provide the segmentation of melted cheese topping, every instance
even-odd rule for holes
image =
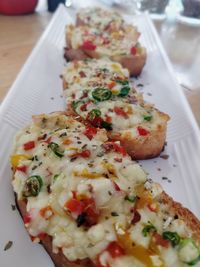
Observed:
[[[173,214],[169,214],[168,207],[160,203],[159,198],[162,191],[160,186],[147,180],[146,175],[139,165],[132,161],[118,143],[108,142],[104,130],[100,130],[88,133],[88,128],[64,115],[54,113],[49,115],[35,116],[31,125],[17,134],[13,150],[12,160],[14,171],[13,186],[18,198],[27,200],[27,213],[24,218],[25,226],[35,242],[39,241],[46,233],[52,237],[53,250],[56,254],[60,248],[65,256],[71,261],[88,258],[95,262],[99,261],[102,266],[144,266],[148,267],[179,266],[187,266],[177,257],[178,246],[172,247],[168,240],[163,247],[161,238],[163,231],[179,231],[179,226],[184,224],[185,231],[179,233],[181,238],[190,237],[190,232],[182,220],[175,218]],[[33,176],[40,176],[43,184],[37,195],[27,195],[27,181]],[[52,143],[57,144],[56,148],[52,149]],[[161,241],[156,241],[156,235],[160,237]],[[151,228],[144,228],[149,224]]]
[[[108,11],[108,10],[96,7],[93,8],[87,8],[81,9],[77,16],[77,17],[82,20],[80,21],[86,25],[98,28],[102,30],[107,30],[110,28],[117,28],[121,26],[124,21],[122,17],[121,17],[119,13],[112,11]]]
[[[126,134],[128,129],[130,135],[135,138],[142,138],[144,132],[141,133],[140,128],[145,129],[144,137],[147,133],[160,131],[165,126],[168,116],[162,114],[150,104],[144,102],[140,94],[135,91],[128,79],[128,73],[126,69],[122,68],[120,64],[104,59],[99,60],[90,60],[74,62],[68,64],[64,71],[63,78],[66,83],[66,89],[64,90],[64,94],[67,106],[69,109],[73,106],[74,111],[83,118],[87,120],[93,110],[99,110],[101,115],[100,116],[103,121],[109,122],[112,126],[112,130],[117,133]],[[96,101],[93,96],[93,92],[98,88],[104,88],[112,92],[112,97],[106,101]],[[121,96],[120,93],[124,88],[129,88],[129,92],[125,96]]]
[[[146,50],[138,43],[138,39],[140,35],[136,28],[131,25],[126,24],[121,26],[121,28],[113,29],[109,31],[103,31],[97,28],[86,26],[80,26],[76,27],[72,25],[68,25],[66,28],[66,35],[70,36],[71,41],[71,45],[73,49],[78,49],[83,46],[85,42],[91,42],[95,47],[94,51],[98,53],[102,57],[104,56],[116,58],[120,56],[131,55],[131,51],[132,47],[135,47],[135,51],[134,55],[142,55],[146,53]]]

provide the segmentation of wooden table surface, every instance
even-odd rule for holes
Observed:
[[[22,16],[15,16],[13,17],[0,15],[0,102],[3,100],[21,68],[25,62],[28,56],[53,15],[44,10],[33,14]],[[200,126],[200,67],[200,28],[194,27],[190,27],[183,25],[164,22],[156,22],[155,24],[167,52],[176,72],[177,77],[180,83],[184,85],[183,89],[185,93],[197,120]]]

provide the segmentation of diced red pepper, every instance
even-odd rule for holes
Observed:
[[[72,198],[72,199],[68,201],[65,205],[66,208],[73,213],[77,214],[76,215],[76,218],[80,215],[84,213],[86,214],[85,221],[82,223],[86,226],[91,226],[97,223],[99,215],[99,212],[96,207],[95,200],[92,198],[86,198],[79,200],[76,198]]]
[[[94,44],[92,43],[94,42],[87,40],[89,41],[85,41],[82,45],[81,48],[87,50],[95,50],[96,49],[96,45]]]
[[[71,157],[76,157],[89,158],[91,154],[90,150],[86,150],[88,149],[84,150],[80,152],[78,152],[72,155]]]
[[[38,237],[40,240],[44,240],[47,236],[47,234],[45,233],[40,233],[38,236]]]
[[[83,95],[79,98],[82,99],[83,99],[87,97],[88,96],[88,92],[85,91],[81,94]],[[89,101],[88,103],[90,103]],[[74,97],[75,99],[75,96]]]
[[[127,113],[122,109],[124,108],[118,107],[114,107],[114,112],[118,115],[123,117],[126,118],[128,117]]]
[[[108,88],[111,89],[116,85],[116,82],[112,81],[108,84]]]
[[[41,136],[39,136],[37,140],[40,141],[45,139],[47,135],[45,134]]]
[[[114,241],[110,243],[106,249],[112,257],[113,258],[119,257],[124,255],[125,253],[123,248],[115,241]]]
[[[30,223],[31,221],[31,216],[28,212],[23,218],[24,223],[25,225]]]
[[[79,153],[79,157],[80,156],[84,158],[89,158],[91,154],[90,150],[83,150],[83,151]]]
[[[47,140],[43,141],[48,144],[51,142],[52,137],[50,136]]]
[[[108,143],[104,143],[103,146],[106,151],[109,151],[113,149],[117,152],[123,155],[124,156],[127,154],[125,148],[114,142],[106,142]]]
[[[16,167],[16,170],[19,171],[26,173],[27,169],[27,166],[23,165],[24,166],[20,166]]]
[[[140,213],[136,210],[134,210],[133,218],[131,222],[133,224],[135,224],[140,221],[141,217]]]
[[[74,198],[70,199],[65,205],[65,206],[70,212],[75,213],[78,215],[82,213],[84,209],[84,206],[82,202]]]
[[[79,74],[81,78],[87,77],[86,76],[86,75],[84,71],[80,71]]]
[[[110,267],[109,263],[107,262],[106,261],[106,265],[101,262],[101,256],[104,252],[108,252],[112,258],[115,258],[120,257],[126,254],[125,253],[125,252],[123,248],[115,241],[114,241],[110,243],[104,251],[97,256],[97,266],[100,267]]]
[[[125,155],[127,154],[125,148],[120,145],[116,143],[114,143],[114,147],[115,151],[123,155],[123,156],[127,156]]]
[[[121,191],[120,186],[119,188],[118,184],[113,181],[113,184],[116,191]]]
[[[87,127],[85,131],[84,130],[84,135],[86,135],[87,136],[89,140],[93,140],[92,139],[97,133],[97,129],[92,127]]]
[[[137,127],[137,128],[139,135],[144,136],[148,135],[149,133],[149,131],[140,126]]]
[[[103,44],[105,44],[105,45],[110,43],[110,42],[109,38],[103,38]]]
[[[96,207],[95,200],[92,198],[85,198],[87,199],[83,199],[82,201],[84,205],[84,211],[87,215],[86,220],[84,224],[84,225],[89,227],[96,224],[98,221],[99,216],[99,212]]]
[[[159,245],[163,247],[168,248],[170,244],[170,241],[163,238],[159,233],[155,232],[153,234],[153,240],[155,241],[156,245]]]
[[[120,163],[122,162],[122,158],[115,158],[113,159],[117,162],[121,162]]]
[[[131,52],[132,55],[136,55],[137,51],[137,48],[136,47],[132,47],[130,52]]]
[[[30,150],[34,148],[35,146],[35,141],[30,141],[24,144],[24,150]]]
[[[92,125],[96,127],[100,127],[103,120],[101,117],[96,117],[91,121],[90,121]]]
[[[105,117],[105,121],[109,123],[112,123],[112,118],[106,114]]]
[[[147,206],[150,211],[155,212],[157,211],[157,207],[156,203],[150,203],[152,204],[148,204]]]
[[[86,111],[87,109],[87,105],[89,104],[86,103],[80,106],[80,108],[81,111]]]

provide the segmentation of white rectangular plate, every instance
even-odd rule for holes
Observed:
[[[63,57],[64,35],[64,28],[67,23],[74,22],[73,11],[67,10],[64,6],[60,6],[53,18],[47,29],[29,58],[11,89],[7,97],[2,104],[0,112],[0,213],[0,267],[37,267],[41,266],[46,267],[50,267],[54,265],[40,245],[34,244],[31,242],[24,228],[22,221],[18,212],[12,210],[11,205],[15,203],[11,184],[11,173],[9,163],[9,156],[13,138],[17,130],[23,127],[30,121],[33,114],[45,113],[64,109],[64,102],[62,96],[62,85],[59,76],[62,72],[64,61]],[[200,218],[200,196],[199,192],[200,184],[200,139],[199,130],[192,113],[184,96],[173,74],[172,68],[166,55],[153,25],[151,21],[147,15],[133,17],[126,17],[126,19],[138,26],[142,34],[141,41],[147,48],[148,52],[148,58],[147,63],[140,78],[135,80],[136,89],[144,93],[144,98],[155,104],[158,108],[167,113],[171,116],[168,129],[167,138],[167,145],[163,154],[169,155],[169,159],[158,158],[140,162],[148,172],[150,177],[159,182],[170,195],[190,209]],[[4,252],[4,246],[8,241],[13,241],[13,246],[8,250]],[[142,83],[144,86],[136,86]]]

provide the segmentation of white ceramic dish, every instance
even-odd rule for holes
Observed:
[[[62,96],[62,89],[61,80],[59,77],[62,71],[64,62],[63,58],[64,32],[65,24],[74,21],[73,11],[66,10],[65,6],[60,6],[48,27],[23,68],[2,105],[0,111],[0,209],[1,213],[0,220],[0,266],[3,267],[50,267],[54,265],[40,245],[34,244],[30,241],[17,210],[12,211],[11,204],[14,204],[14,197],[10,181],[12,175],[9,164],[9,156],[14,135],[18,129],[26,125],[31,119],[31,114],[36,114],[64,109],[64,102]],[[138,90],[144,92],[144,97],[148,100],[156,104],[157,107],[171,115],[171,120],[169,124],[167,138],[167,146],[163,154],[170,155],[168,159],[159,158],[140,162],[149,173],[149,176],[162,184],[164,188],[169,194],[189,208],[200,218],[200,196],[199,192],[200,184],[200,166],[199,162],[200,154],[200,136],[199,130],[192,113],[184,96],[174,76],[172,68],[150,19],[147,15],[125,18],[137,25],[142,33],[141,42],[147,47],[148,53],[148,61],[140,78],[135,80]],[[4,251],[4,247],[8,241],[12,241],[14,245],[8,250]]]

